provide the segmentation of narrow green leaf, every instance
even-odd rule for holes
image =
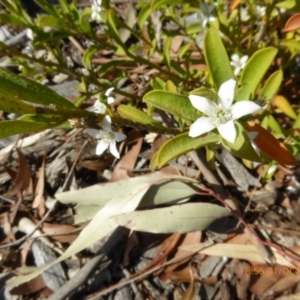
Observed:
[[[24,78],[13,73],[5,69],[0,68],[0,95],[4,96],[8,96],[10,98],[14,97],[16,99],[25,100],[29,102],[47,105],[53,104],[59,107],[74,108],[76,107],[73,104],[52,90],[34,81]]]
[[[213,81],[217,90],[219,90],[221,84],[230,79],[235,78],[227,55],[227,52],[218,33],[214,28],[210,28],[207,32],[204,39],[204,46],[205,56],[206,62],[210,71]]]
[[[182,95],[170,93],[170,92],[158,90],[155,90],[148,93],[143,97],[143,101],[148,103],[160,109],[170,113],[174,115],[184,119],[193,121],[200,117],[201,115],[192,105],[188,97]]]
[[[270,76],[267,80],[260,94],[259,99],[263,100],[267,102],[270,102],[276,94],[282,82],[283,77],[283,73],[281,69],[279,70],[278,70],[272,74]]]
[[[256,161],[260,162],[261,160],[260,158],[253,148],[251,144],[250,138],[248,136],[247,132],[240,123],[236,122],[235,123],[235,127],[237,131],[237,137],[234,143],[232,143],[222,138],[221,140],[222,144],[226,150],[227,149],[230,152],[238,157],[252,161]]]
[[[176,136],[172,138],[162,145],[158,152],[157,157],[157,166],[160,168],[173,159],[177,157],[190,151],[195,150],[201,147],[209,145],[219,143],[220,139],[219,135],[211,132],[205,136],[202,136],[194,138],[190,137],[187,132]]]
[[[162,6],[164,5],[168,5],[181,4],[185,2],[182,0],[155,0],[153,1],[152,1],[151,5],[151,9],[152,11],[156,10]]]
[[[137,122],[141,124],[150,125],[158,128],[163,129],[164,127],[161,123],[155,120],[148,115],[142,111],[133,107],[126,105],[120,105],[117,110],[120,115],[126,119],[131,120],[135,122]]]
[[[167,37],[166,41],[165,42],[163,50],[165,59],[168,67],[170,67],[170,52],[172,40],[172,37]]]
[[[142,29],[144,25],[144,24],[150,15],[151,13],[151,9],[150,2],[149,4],[145,4],[139,13],[137,21],[138,24],[140,29]]]
[[[241,87],[237,93],[237,101],[245,100],[254,99],[255,93],[257,88],[272,62],[273,62],[278,50],[272,47],[261,49],[255,52],[250,58],[247,62],[245,67],[242,71],[241,78],[239,83]]]
[[[50,15],[41,15],[43,16],[39,16],[36,22],[37,22],[37,26],[40,27],[48,26],[54,28],[58,28],[62,27],[63,24],[62,24],[61,20]]]
[[[142,231],[156,233],[171,233],[178,232],[183,233],[195,231],[204,230],[209,227],[210,224],[220,218],[228,216],[231,214],[229,210],[219,205],[207,203],[186,203],[188,204],[176,205],[169,207],[137,211],[116,215],[111,218],[118,224],[137,231]]]
[[[26,27],[26,23],[20,18],[18,18],[12,15],[6,14],[0,14],[0,24],[10,24],[18,26]]]
[[[283,46],[289,48],[291,50],[296,50],[300,51],[300,41],[293,39],[289,39],[291,40],[284,40],[280,42],[280,46]]]
[[[31,122],[20,120],[3,120],[5,121],[0,121],[0,139],[11,136],[16,134],[27,133],[35,131],[39,131],[45,129],[50,128],[49,124],[43,123]]]

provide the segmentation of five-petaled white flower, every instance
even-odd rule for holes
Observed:
[[[248,114],[258,111],[261,107],[253,102],[246,100],[237,102],[233,104],[235,86],[237,81],[230,79],[222,84],[218,92],[218,97],[217,104],[211,100],[197,95],[190,95],[189,98],[193,106],[207,116],[203,116],[196,120],[190,127],[189,136],[196,137],[208,132],[216,128],[218,129],[220,135],[229,142],[234,143],[236,139],[236,131],[234,123],[234,120],[238,119]]]
[[[205,27],[209,21],[213,22],[216,18],[211,14],[214,9],[215,9],[215,3],[207,5],[204,3],[200,2],[200,6],[202,18],[202,28],[206,28]]]
[[[122,133],[118,132],[113,132],[111,126],[111,119],[108,115],[104,117],[102,125],[103,129],[104,130],[88,129],[84,130],[90,135],[95,138],[100,140],[97,145],[96,150],[96,155],[101,155],[105,150],[109,148],[111,154],[115,156],[116,158],[120,158],[120,156],[116,146],[116,142],[120,142],[124,140],[126,137],[126,135]]]
[[[245,66],[248,59],[248,55],[245,55],[240,58],[237,54],[233,54],[231,57],[231,61],[230,64],[235,68],[234,73],[234,74],[236,77]]]
[[[101,6],[102,2],[102,0],[93,0],[91,7],[92,12],[91,17],[92,20],[97,22],[100,23],[101,21],[100,11],[101,12],[103,10]]]

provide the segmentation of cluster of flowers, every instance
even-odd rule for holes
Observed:
[[[234,123],[234,121],[244,116],[255,112],[261,109],[261,107],[252,101],[246,100],[240,101],[233,104],[236,81],[231,79],[222,84],[218,92],[218,98],[217,103],[207,98],[196,95],[190,95],[189,98],[194,107],[205,115],[196,120],[191,126],[189,132],[189,136],[193,137],[197,137],[216,128],[221,136],[226,140],[234,144],[237,135]],[[96,154],[101,155],[109,148],[110,152],[117,158],[121,158],[116,146],[116,142],[122,142],[126,137],[124,133],[112,131],[111,117],[107,114],[102,121],[102,130],[90,129],[86,129],[87,133],[99,141],[96,148]],[[105,105],[99,101],[96,101],[93,108],[94,112],[98,113],[105,114],[107,109]],[[111,105],[114,101],[114,98],[110,95],[113,89],[111,87],[105,94],[107,98],[107,102]]]

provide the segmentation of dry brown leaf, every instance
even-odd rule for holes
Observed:
[[[34,209],[38,208],[39,216],[41,217],[44,215],[45,211],[45,200],[44,196],[45,176],[45,156],[44,156],[42,164],[38,172],[38,180],[35,189],[35,197],[32,204],[32,208]]]
[[[188,287],[182,297],[182,300],[193,300],[195,295],[195,285],[193,271],[196,271],[190,266],[188,267],[189,271],[190,283]]]
[[[71,243],[78,236],[79,232],[78,228],[74,227],[70,225],[61,224],[49,223],[44,222],[42,225],[42,232],[51,236],[48,236],[52,239],[62,243]],[[35,223],[38,223],[38,221],[34,219]]]
[[[34,293],[39,293],[39,295],[46,297],[50,296],[52,293],[53,292],[49,289],[47,287],[41,275],[39,275],[39,276],[33,279],[26,283],[19,285],[21,286],[16,287],[11,290],[11,294],[16,295],[22,295]]]
[[[133,169],[136,163],[136,161],[140,152],[143,141],[143,137],[139,137],[137,140],[136,144],[132,146],[132,147],[120,160],[117,164],[112,174],[111,181],[111,182],[115,182],[123,179],[127,179],[130,177],[129,176],[126,169]]]
[[[179,257],[178,258],[180,259],[173,264],[166,267],[167,268],[163,271],[166,273],[170,273],[176,269],[177,267],[190,260],[191,258],[194,254],[193,252],[187,253],[179,248],[172,257],[173,258]],[[199,243],[200,242],[202,237],[202,232],[200,231],[196,231],[198,232],[190,232],[184,235],[184,237],[180,245],[178,246],[181,246]]]
[[[7,170],[13,181],[13,186],[7,191],[5,195],[10,196],[15,196],[18,192],[18,191],[22,192],[30,186],[31,176],[30,168],[27,162],[26,158],[23,154],[19,149],[17,149],[18,155],[18,163],[19,167],[17,172],[14,176],[13,172],[8,171],[10,169],[7,169]]]

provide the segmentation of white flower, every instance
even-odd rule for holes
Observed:
[[[109,95],[111,94],[111,93],[114,89],[114,87],[109,88],[105,93],[105,96],[107,96],[107,103],[110,104],[114,103],[115,102],[115,98]]]
[[[240,58],[237,54],[233,54],[231,57],[231,61],[230,64],[235,68],[234,73],[234,74],[236,77],[245,66],[248,59],[248,55],[245,55]]]
[[[233,104],[234,92],[236,81],[231,79],[222,84],[218,92],[218,102],[217,104],[211,100],[197,95],[190,95],[189,98],[193,106],[207,116],[201,117],[192,124],[189,132],[189,136],[196,137],[208,132],[216,128],[218,129],[219,133],[223,138],[232,143],[236,140],[236,130],[234,124],[234,120],[238,119],[248,114],[258,111],[261,107],[253,102],[246,100],[237,102]]]
[[[93,0],[91,7],[92,12],[91,17],[92,20],[97,22],[100,23],[101,21],[100,11],[101,12],[103,10],[101,6],[102,2],[102,0]]]
[[[100,97],[99,98],[99,99],[95,101],[94,106],[93,104],[92,111],[94,111],[96,113],[101,114],[105,114],[107,110],[107,109],[106,105],[102,103]],[[107,96],[107,103],[110,104],[114,103],[115,99],[113,98],[115,97],[109,96],[114,89],[113,87],[111,88],[109,88],[105,93],[106,98]]]
[[[200,1],[200,6],[202,17],[202,28],[206,28],[205,27],[209,21],[213,22],[216,18],[211,14],[214,9],[215,9],[215,3],[207,5],[201,2]]]
[[[88,129],[84,130],[90,135],[95,138],[100,140],[97,145],[96,150],[96,155],[102,155],[105,150],[109,148],[111,154],[115,156],[116,158],[120,158],[120,156],[116,146],[116,142],[118,142],[123,141],[126,137],[126,135],[122,133],[118,132],[113,132],[111,126],[111,119],[108,115],[104,117],[102,126],[104,130]]]

